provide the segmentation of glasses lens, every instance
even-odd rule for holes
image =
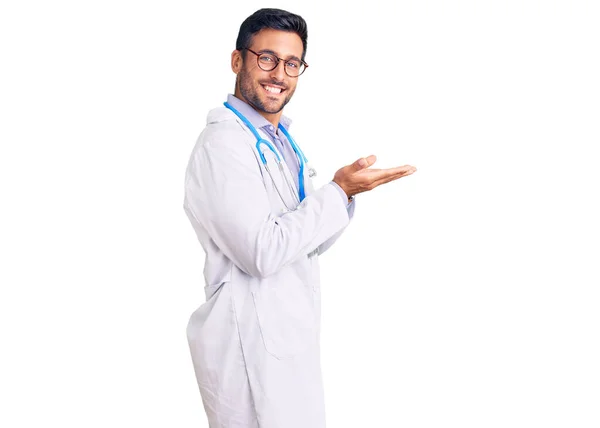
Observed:
[[[285,63],[285,67],[287,74],[294,77],[300,75],[304,70],[304,65],[302,62],[294,60],[289,60]]]
[[[258,56],[258,61],[260,68],[266,71],[270,71],[272,70],[277,66],[278,62],[277,58],[275,56],[268,54],[260,54],[262,55]]]

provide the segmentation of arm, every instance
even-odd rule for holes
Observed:
[[[221,136],[216,142],[206,142],[195,151],[191,159],[186,176],[185,195],[185,205],[187,210],[205,229],[213,241],[234,264],[248,274],[257,277],[265,277],[273,274],[300,257],[305,257],[308,253],[344,228],[349,220],[345,205],[340,201],[338,191],[332,184],[328,184],[306,197],[297,210],[278,217],[271,214],[271,207],[257,160],[250,146],[232,137],[227,139]]]

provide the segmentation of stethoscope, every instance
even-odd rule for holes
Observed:
[[[297,207],[290,208],[287,204],[273,177],[265,156],[261,149],[261,145],[266,145],[271,152],[275,155],[278,168],[286,183],[298,206],[305,197],[304,174],[305,165],[308,169],[308,173],[311,178],[316,176],[316,171],[312,168],[308,166],[308,161],[304,154],[294,140],[280,122],[278,127],[284,134],[292,147],[298,158],[300,166],[298,176],[299,189],[297,195],[293,186],[288,179],[285,173],[282,159],[271,142],[262,138],[256,129],[245,116],[225,101],[224,105],[239,117],[251,131],[257,139],[256,148],[260,156],[262,162],[270,177],[279,196],[288,211],[294,211]]]

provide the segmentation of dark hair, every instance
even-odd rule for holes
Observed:
[[[241,24],[236,43],[236,50],[240,50],[250,47],[251,42],[253,35],[264,29],[272,29],[286,31],[295,33],[301,38],[303,46],[302,60],[304,60],[307,47],[307,25],[304,19],[300,16],[280,9],[268,8],[264,8],[257,11],[250,16]]]

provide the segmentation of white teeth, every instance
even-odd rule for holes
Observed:
[[[281,93],[281,88],[276,88],[268,86],[263,86],[266,90],[273,93],[277,93],[277,94]]]

